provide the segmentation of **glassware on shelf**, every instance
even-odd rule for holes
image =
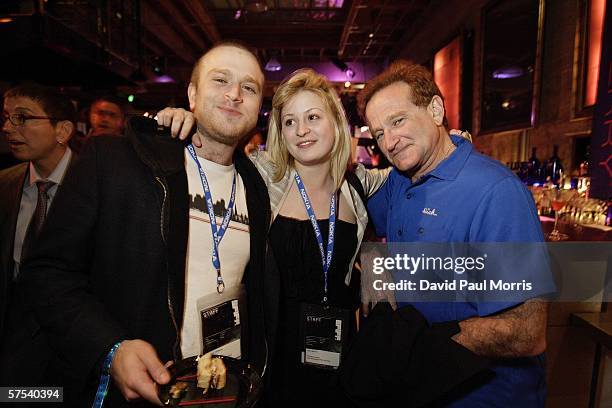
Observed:
[[[566,240],[569,238],[567,234],[561,233],[558,229],[558,224],[561,212],[569,201],[577,194],[575,190],[553,189],[548,189],[547,192],[549,196],[551,207],[554,211],[555,215],[555,220],[554,227],[552,232],[548,234],[547,238],[551,241],[559,241]]]
[[[583,226],[593,225],[610,226],[612,219],[612,201],[601,200],[588,197],[585,192],[574,189],[558,189],[551,186],[541,186],[533,185],[528,187],[531,193],[537,208],[539,216],[552,216],[554,211],[558,223],[559,219],[572,225],[575,231],[579,233],[583,231]],[[554,229],[558,231],[556,227]]]

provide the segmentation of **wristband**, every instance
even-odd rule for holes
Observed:
[[[105,358],[102,368],[102,373],[99,384],[93,404],[91,408],[100,408],[103,406],[104,400],[106,396],[110,379],[110,370],[113,358],[115,354],[121,343],[122,342],[118,342],[113,345],[111,349]]]

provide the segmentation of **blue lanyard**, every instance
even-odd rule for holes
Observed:
[[[213,202],[207,178],[195,152],[193,145],[189,145],[187,148],[198,168],[205,197],[211,228],[213,241],[212,256],[212,262],[217,274],[217,292],[222,293],[225,287],[221,272],[218,247],[225,233],[231,218],[235,201],[236,179],[236,172],[234,172],[231,195],[226,214],[223,218],[221,225],[217,230],[216,218],[214,212]]]
[[[107,394],[110,377],[110,369],[114,355],[122,342],[118,342],[113,345],[111,349],[105,358],[102,369],[102,375],[100,379],[99,384],[92,407],[93,408],[102,408],[105,398]]]
[[[312,206],[304,185],[297,171],[295,174],[295,180],[301,197],[303,201],[309,218],[312,224],[318,244],[321,256],[324,275],[324,293],[323,302],[327,304],[328,298],[328,272],[332,259],[334,247],[334,240],[336,217],[336,194],[333,194],[330,202],[329,221],[329,229],[328,236],[327,253],[325,253],[321,232]]]

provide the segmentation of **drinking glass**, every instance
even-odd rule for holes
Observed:
[[[576,194],[575,190],[552,189],[554,190],[550,190],[551,198],[551,206],[555,213],[555,221],[552,233],[547,234],[550,241],[559,241],[566,240],[569,238],[567,234],[561,233],[557,228],[560,215],[561,211],[565,206]]]

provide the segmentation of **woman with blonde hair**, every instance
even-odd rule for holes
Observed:
[[[344,405],[343,394],[337,386],[337,369],[346,352],[349,341],[356,332],[356,312],[359,307],[359,276],[353,273],[353,267],[368,221],[364,198],[374,193],[385,182],[388,170],[367,170],[359,164],[354,171],[349,172],[351,142],[350,130],[343,107],[333,87],[324,76],[310,69],[302,69],[293,73],[280,84],[273,98],[266,151],[252,153],[250,157],[265,181],[269,192],[272,214],[269,235],[269,253],[267,258],[265,319],[267,327],[268,365],[265,375],[267,403],[272,406],[305,406],[325,400],[332,406]],[[186,112],[168,108],[157,115],[159,124],[184,119]],[[195,136],[192,142],[197,145]]]

